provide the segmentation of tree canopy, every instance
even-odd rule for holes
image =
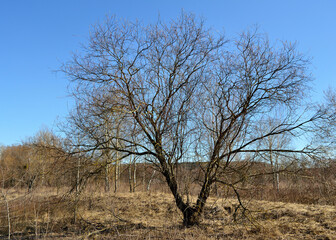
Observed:
[[[188,226],[199,223],[207,199],[214,183],[221,183],[233,188],[239,194],[235,186],[242,179],[232,179],[229,174],[237,168],[247,167],[249,162],[256,158],[262,153],[277,152],[291,158],[296,154],[306,154],[311,153],[308,147],[297,149],[292,146],[268,148],[263,142],[271,137],[290,135],[296,137],[322,114],[320,110],[315,113],[306,112],[303,100],[311,79],[309,71],[309,59],[297,51],[295,45],[287,42],[270,43],[266,35],[255,31],[247,31],[234,38],[229,38],[206,27],[205,22],[190,14],[182,14],[178,19],[165,23],[159,21],[155,24],[144,26],[137,22],[120,21],[116,17],[109,18],[103,23],[94,27],[88,43],[84,48],[82,54],[74,55],[71,61],[67,62],[62,69],[74,83],[73,94],[77,103],[76,107],[69,117],[69,135],[83,151],[89,152],[110,151],[120,153],[119,158],[125,158],[131,155],[141,156],[152,163],[163,175],[184,217],[184,224]],[[201,185],[196,203],[191,203],[185,199],[177,179],[178,167],[181,162],[201,162],[202,175],[193,176]],[[261,123],[266,124],[280,109],[282,114],[268,127],[260,128]],[[234,164],[239,159],[247,164]]]

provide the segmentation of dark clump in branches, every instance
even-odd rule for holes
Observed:
[[[300,149],[295,148],[290,144],[264,144],[271,139],[279,138],[299,137],[322,112],[309,115],[306,111],[302,100],[310,79],[307,69],[309,61],[296,50],[295,46],[289,43],[283,43],[272,46],[265,35],[254,32],[245,32],[235,39],[229,39],[206,28],[204,23],[192,15],[182,14],[179,18],[166,24],[161,22],[145,27],[137,23],[119,21],[115,18],[109,18],[104,24],[95,26],[82,55],[74,55],[72,60],[64,65],[62,69],[74,83],[73,93],[77,103],[76,109],[70,114],[68,135],[80,149],[88,154],[106,156],[106,164],[134,155],[151,162],[164,177],[184,218],[183,223],[187,226],[198,224],[211,189],[214,184],[223,184],[233,189],[239,198],[237,185],[249,176],[249,170],[252,162],[274,154],[286,158],[289,163],[297,159],[298,154],[312,154],[313,150],[307,147]],[[183,162],[200,162],[201,174],[189,174],[190,182],[199,182],[200,188],[197,200],[194,204],[184,198],[185,193],[177,177],[179,166]],[[232,178],[232,173],[242,173],[242,178]],[[277,167],[275,171],[280,172],[286,168]],[[273,123],[266,127],[259,127],[269,122]]]

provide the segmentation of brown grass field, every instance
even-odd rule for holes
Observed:
[[[182,214],[178,211],[171,194],[157,191],[149,193],[144,192],[128,193],[127,192],[106,194],[96,189],[88,189],[75,201],[73,196],[57,193],[55,189],[44,188],[29,194],[23,191],[13,190],[7,192],[7,197],[9,201],[11,224],[11,239],[322,239],[336,239],[336,207],[327,205],[310,205],[264,201],[251,200],[243,202],[249,209],[243,218],[241,210],[234,214],[235,207],[239,205],[235,198],[217,198],[211,197],[208,202],[201,225],[189,228],[182,228]],[[0,201],[0,239],[8,239],[8,221],[4,202]],[[75,206],[79,206],[76,210],[76,220],[74,216]],[[193,196],[191,200],[195,200]]]

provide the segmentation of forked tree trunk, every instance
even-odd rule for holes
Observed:
[[[174,176],[167,171],[162,172],[165,177],[169,187],[175,199],[177,207],[179,208],[183,215],[183,225],[186,227],[197,225],[201,222],[202,215],[206,201],[209,196],[211,186],[211,182],[207,181],[204,183],[200,192],[196,203],[195,206],[191,206],[189,203],[185,203],[182,198],[179,192],[178,193],[177,183]]]
[[[204,210],[204,207],[209,196],[212,184],[215,182],[211,180],[212,171],[213,172],[214,171],[218,157],[215,156],[218,156],[217,152],[215,151],[205,173],[204,180],[203,184],[197,199],[196,205],[192,207],[191,208],[189,203],[185,204],[184,203],[185,207],[183,205],[179,205],[183,208],[180,208],[178,204],[178,208],[182,211],[183,215],[183,224],[187,227],[199,224],[202,218],[202,214]]]
[[[207,196],[205,197],[206,196],[200,197],[199,195],[197,202],[195,206],[190,206],[189,204],[185,204],[185,207],[179,208],[183,214],[183,225],[186,227],[190,227],[195,225],[199,225],[202,219],[202,216]],[[200,195],[205,195],[201,193]]]
[[[206,202],[209,196],[212,183],[209,181],[204,182],[204,183],[200,192],[195,206],[191,208],[190,207],[186,209],[183,213],[184,218],[183,223],[183,225],[187,227],[195,225],[198,225],[201,221],[204,208]]]

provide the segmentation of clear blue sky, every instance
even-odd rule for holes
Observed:
[[[113,14],[119,17],[133,20],[138,19],[146,23],[154,22],[160,13],[161,19],[166,20],[174,18],[180,14],[182,9],[186,12],[192,12],[206,19],[208,25],[218,30],[224,29],[227,35],[231,36],[257,24],[262,32],[268,33],[271,40],[286,40],[298,42],[300,51],[313,57],[312,73],[315,79],[314,88],[316,100],[320,100],[323,92],[329,86],[336,88],[336,1],[332,0],[233,0],[210,0],[206,1],[196,0],[181,1],[172,0],[166,1],[150,0],[53,0],[1,0],[0,5],[0,144],[8,145],[17,144],[28,137],[33,135],[42,127],[55,128],[56,118],[63,119],[71,108],[71,100],[67,95],[68,80],[60,73],[55,73],[62,63],[70,59],[70,53],[80,49],[80,44],[87,39],[91,25],[100,21],[107,15]]]

